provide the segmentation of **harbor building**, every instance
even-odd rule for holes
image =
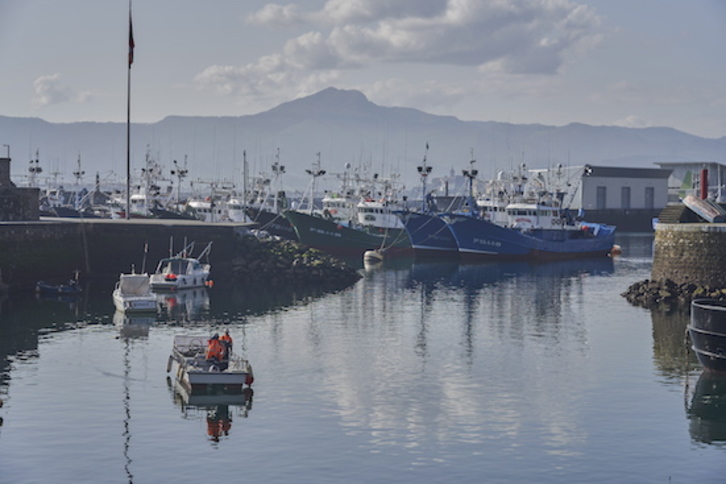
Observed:
[[[0,221],[35,221],[39,220],[39,196],[40,192],[38,188],[18,187],[11,181],[10,174],[10,168],[11,160],[8,146],[8,152],[6,156],[0,155]]]
[[[554,168],[529,170],[535,176],[544,178],[548,185],[565,193],[563,205],[574,211],[584,212],[584,218],[588,221],[616,225],[619,231],[634,232],[652,231],[652,221],[668,203],[668,186],[671,169],[663,168],[638,168],[587,165],[572,167],[558,166]]]

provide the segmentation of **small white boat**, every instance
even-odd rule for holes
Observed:
[[[115,306],[117,310],[125,313],[134,312],[156,312],[157,308],[157,296],[151,291],[150,282],[150,278],[148,274],[133,274],[121,274],[119,280],[116,284],[112,294]]]
[[[209,278],[211,269],[211,264],[199,261],[210,253],[212,243],[210,242],[198,257],[192,257],[191,253],[194,244],[193,242],[175,256],[162,259],[158,264],[155,273],[151,275],[151,288],[155,290],[170,291],[181,289],[187,289],[197,287],[203,287],[211,285]]]
[[[251,366],[247,360],[239,356],[232,354],[219,365],[212,361],[206,359],[207,340],[199,336],[177,335],[174,338],[172,351],[167,364],[167,372],[173,372],[177,380],[191,392],[208,391],[210,387],[222,387],[227,391],[241,391],[245,385],[249,387],[253,383],[254,378]]]

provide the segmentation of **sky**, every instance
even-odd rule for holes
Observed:
[[[132,123],[153,123],[167,116],[238,116],[263,112],[285,102],[331,87],[360,90],[376,105],[417,108],[428,113],[455,116],[460,119],[560,126],[575,122],[599,126],[670,127],[705,138],[726,137],[726,0],[312,0],[276,3],[254,0],[134,0],[131,6],[135,48],[130,73]],[[106,121],[125,122],[127,114],[129,0],[0,0],[0,116],[38,117],[51,122]]]

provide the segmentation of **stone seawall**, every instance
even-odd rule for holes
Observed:
[[[688,283],[718,287],[726,287],[726,224],[660,224],[656,225],[654,255],[652,271],[652,279],[657,280],[669,279],[677,284]]]
[[[169,255],[172,242],[174,252],[181,250],[185,241],[196,243],[194,255],[198,254],[209,241],[214,242],[210,258],[216,278],[222,278],[231,276],[231,268],[224,262],[233,259],[235,238],[242,227],[231,224],[209,224],[190,222],[138,220],[66,220],[7,223],[0,224],[0,266],[3,282],[12,286],[32,286],[39,280],[68,280],[75,270],[80,270],[84,277],[93,278],[117,277],[120,272],[129,272],[133,266],[137,272],[144,270],[153,272],[159,259]]]
[[[668,308],[675,306],[688,307],[694,298],[726,299],[726,224],[694,223],[660,223],[656,225],[653,264],[650,279],[633,284],[622,295],[634,304],[649,307],[661,307]]]
[[[192,255],[196,256],[212,241],[210,257],[213,281],[231,281],[263,287],[326,287],[332,289],[346,287],[359,279],[360,275],[356,270],[321,252],[290,241],[260,240],[250,235],[245,224],[210,224],[201,222],[169,220],[109,220],[47,219],[35,222],[0,223],[0,287],[6,284],[14,288],[22,289],[33,287],[40,280],[51,282],[66,282],[76,270],[80,271],[82,280],[117,280],[121,272],[154,272],[159,260],[183,249],[187,243],[196,242]]]

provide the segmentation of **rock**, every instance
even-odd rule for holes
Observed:
[[[661,280],[646,280],[634,283],[624,292],[621,295],[627,299],[631,304],[641,306],[648,308],[659,307],[689,306],[693,299],[706,297],[714,299],[726,300],[726,288],[713,288],[706,286],[702,286],[691,283],[684,283],[679,285],[669,279],[663,279]]]

